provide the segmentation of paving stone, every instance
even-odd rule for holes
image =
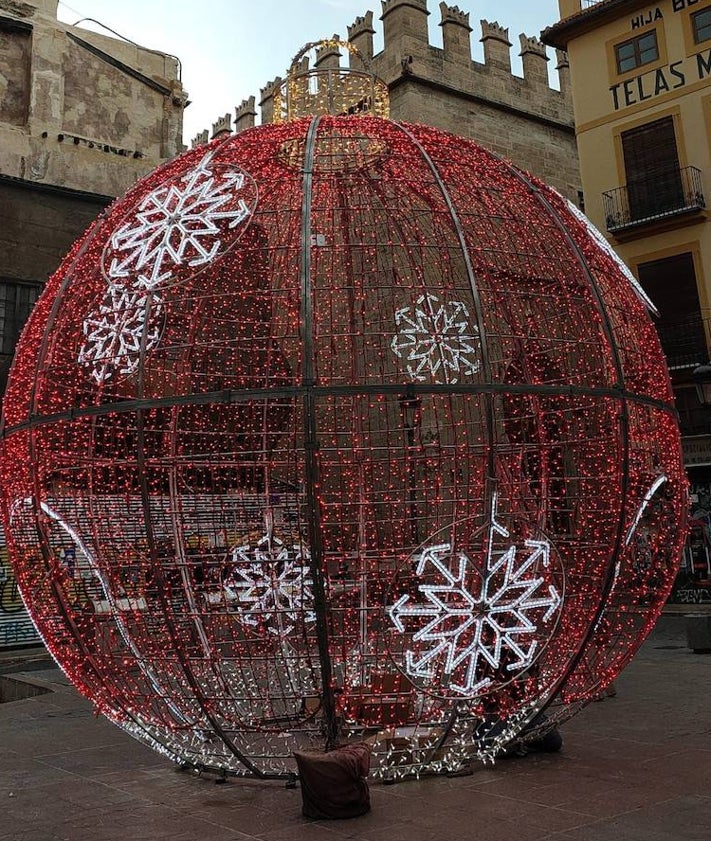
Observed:
[[[340,841],[458,841],[469,838],[504,841],[708,841],[711,836],[711,656],[692,654],[684,644],[684,624],[682,616],[662,622],[617,682],[618,696],[590,706],[563,727],[563,752],[501,761],[494,767],[475,766],[470,776],[425,778],[388,786],[371,783],[372,812],[351,821],[312,821],[302,818],[300,791],[286,789],[283,782],[232,779],[218,786],[212,777],[178,772],[170,763],[101,718],[94,718],[90,705],[48,670],[41,677],[54,686],[52,693],[0,706],[0,841]]]

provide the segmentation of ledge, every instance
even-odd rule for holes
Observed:
[[[82,201],[91,202],[105,206],[114,201],[116,197],[72,188],[38,181],[34,181],[4,174],[0,174],[0,185],[3,184],[21,189],[44,192],[44,193],[60,195],[65,197],[77,199]]]
[[[625,224],[617,228],[607,227],[607,232],[619,242],[625,242],[663,232],[704,222],[708,220],[708,211],[699,205],[657,216],[649,217]]]
[[[597,5],[587,8],[543,30],[541,34],[541,41],[550,46],[565,50],[570,41],[624,15],[650,6],[649,0],[604,0]]]

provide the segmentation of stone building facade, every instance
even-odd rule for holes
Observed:
[[[123,193],[139,178],[182,150],[182,117],[187,98],[179,78],[179,64],[177,58],[58,22],[56,0],[0,0],[0,389],[3,389],[17,334],[42,285],[74,241],[112,198]]]
[[[579,204],[580,182],[567,57],[564,52],[556,52],[560,90],[549,87],[546,48],[538,38],[519,35],[524,77],[512,75],[509,30],[494,22],[480,21],[485,62],[472,61],[469,14],[442,1],[439,5],[443,47],[432,46],[428,38],[428,0],[385,0],[381,4],[384,48],[374,55],[374,26],[372,10],[357,18],[347,29],[349,42],[355,46],[368,63],[372,72],[388,84],[392,119],[427,124],[471,138],[545,180]],[[283,81],[279,76],[262,89],[259,100],[262,123],[273,121],[273,94]],[[255,97],[249,97],[236,109],[236,132],[254,125],[257,113]],[[316,67],[338,66],[339,54],[328,48],[316,52]],[[212,136],[230,129],[230,114],[214,124]],[[207,141],[207,130],[194,139],[193,144]],[[359,58],[351,55],[350,62],[358,70]]]
[[[182,125],[186,96],[179,77],[179,61],[173,57],[57,21],[57,0],[0,0],[0,394],[4,391],[17,337],[42,287],[71,246],[108,203],[144,175],[182,150]],[[0,648],[35,642],[36,633],[23,607],[0,540]]]
[[[182,115],[187,100],[178,76],[178,61],[173,57],[56,21],[57,0],[34,0],[30,3],[0,0],[0,173],[25,180],[115,196],[123,193],[135,180],[182,149]]]

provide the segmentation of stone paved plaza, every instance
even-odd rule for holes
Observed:
[[[300,817],[300,792],[281,783],[231,780],[218,786],[213,778],[177,771],[171,764],[92,713],[89,703],[80,698],[59,671],[37,662],[21,676],[54,691],[34,697],[0,704],[0,841],[246,841],[251,838],[266,841],[398,841],[480,839],[484,841],[707,841],[711,836],[711,654],[695,654],[687,648],[683,615],[664,615],[632,664],[617,681],[618,696],[593,704],[562,728],[565,741],[562,753],[503,760],[494,767],[477,767],[469,777],[423,779],[386,786],[378,783],[371,785],[372,813],[344,822],[313,822]]]

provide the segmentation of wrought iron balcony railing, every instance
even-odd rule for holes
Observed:
[[[711,412],[708,407],[699,402],[696,389],[693,384],[693,370],[700,365],[707,365],[711,354],[706,336],[711,336],[711,318],[707,310],[691,313],[685,318],[667,322],[662,316],[661,322],[657,324],[657,330],[675,385],[675,400],[683,436],[711,434]]]
[[[701,313],[697,312],[683,319],[672,322],[666,322],[662,319],[661,323],[657,324],[657,332],[670,369],[692,368],[702,364],[708,364],[709,356],[709,349],[706,338],[707,332],[711,326],[711,319],[703,317]]]
[[[675,168],[646,178],[633,181],[624,186],[603,193],[604,212],[608,231],[614,233],[669,217],[701,211],[706,206],[701,175],[701,171],[695,167]]]

